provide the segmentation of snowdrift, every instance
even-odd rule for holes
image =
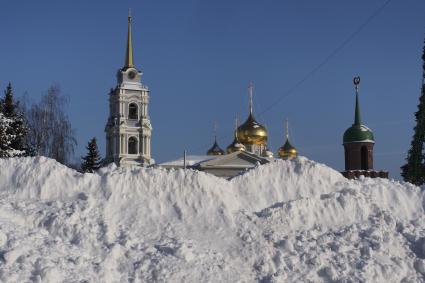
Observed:
[[[104,168],[97,174],[81,174],[47,158],[29,158],[0,159],[0,282],[424,282],[425,266],[425,235],[424,198],[421,189],[412,185],[389,180],[363,178],[350,182],[333,169],[302,157],[289,161],[280,160],[254,169],[229,181],[205,173],[188,170],[169,170],[154,168]]]

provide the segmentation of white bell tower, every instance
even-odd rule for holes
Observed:
[[[128,32],[127,47],[124,67],[117,72],[117,85],[115,89],[111,89],[109,95],[109,117],[105,128],[106,136],[106,159],[110,162],[114,162],[119,166],[145,166],[155,163],[151,156],[151,137],[152,127],[150,121],[148,110],[149,98],[149,92],[148,87],[143,85],[141,81],[142,72],[136,69],[133,59],[132,36],[131,26],[132,18],[130,14],[128,17]]]

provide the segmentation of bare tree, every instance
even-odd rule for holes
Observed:
[[[33,104],[27,111],[27,117],[30,130],[28,136],[28,143],[32,145],[38,154],[56,159],[59,163],[67,164],[74,153],[77,142],[74,136],[75,132],[72,127],[65,110],[68,101],[65,97],[61,95],[60,87],[58,85],[54,85],[49,88],[47,92],[42,98],[39,104]]]

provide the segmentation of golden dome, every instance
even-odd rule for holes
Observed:
[[[294,146],[293,147],[289,141],[289,139],[287,139],[285,143],[282,147],[279,148],[278,153],[279,157],[282,159],[290,159],[296,157],[298,154],[297,150]]]
[[[258,145],[267,143],[268,136],[267,129],[262,125],[257,122],[253,116],[251,112],[247,120],[242,125],[238,127],[237,132],[237,137],[240,142],[244,144],[256,144]]]
[[[243,151],[247,149],[246,148],[243,144],[238,141],[237,135],[237,131],[235,131],[235,137],[232,143],[228,146],[226,150],[228,154],[239,151]]]
[[[215,141],[212,147],[207,151],[207,155],[224,155],[224,151],[218,146],[216,139],[215,140]]]
[[[229,145],[226,150],[227,152],[227,154],[233,153],[234,152],[247,150],[246,149],[244,145],[240,143],[235,140],[232,142],[233,143]]]
[[[267,143],[268,136],[267,129],[262,125],[257,122],[253,116],[253,112],[252,108],[253,108],[252,96],[253,86],[252,81],[248,87],[250,99],[249,104],[249,116],[247,120],[243,124],[237,128],[237,137],[238,141],[245,145],[245,144],[252,145],[263,145]]]
[[[268,158],[272,158],[274,157],[273,152],[268,149],[266,149],[265,151],[264,149],[262,156]]]

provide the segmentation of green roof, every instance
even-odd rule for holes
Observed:
[[[343,143],[358,142],[365,142],[369,141],[370,142],[374,142],[374,137],[373,133],[369,128],[364,125],[353,125],[345,131],[343,138]]]
[[[343,138],[343,143],[360,142],[374,142],[374,136],[372,130],[367,127],[368,126],[363,125],[361,121],[360,108],[358,96],[358,94],[356,94],[356,98],[355,115],[354,124],[349,128],[345,131]]]

